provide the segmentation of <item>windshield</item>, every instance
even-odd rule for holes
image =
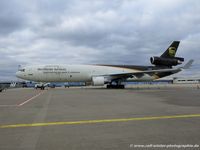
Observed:
[[[23,68],[19,68],[18,71],[25,72],[25,69]]]
[[[25,72],[25,67],[21,66],[23,65],[18,65],[18,71],[23,72]]]

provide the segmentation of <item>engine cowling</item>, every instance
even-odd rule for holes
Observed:
[[[179,57],[169,58],[155,57],[156,56],[150,58],[150,62],[155,65],[162,66],[176,66],[180,64],[182,64],[182,63],[184,60],[184,58]]]
[[[103,86],[105,82],[105,78],[103,77],[92,77],[92,82],[94,86]]]

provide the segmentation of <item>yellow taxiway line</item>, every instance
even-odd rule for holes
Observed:
[[[40,123],[22,124],[3,125],[0,125],[0,128],[12,128],[29,127],[34,127],[49,126],[66,125],[72,125],[89,124],[105,123],[122,122],[136,121],[153,120],[170,119],[187,118],[196,118],[200,117],[200,114],[189,114],[187,115],[179,115],[163,116],[145,117],[126,118],[117,119],[113,119],[95,120],[86,120],[78,121],[60,122],[54,122]]]

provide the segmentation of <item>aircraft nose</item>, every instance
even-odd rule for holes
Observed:
[[[16,73],[16,77],[20,78],[22,76],[20,72],[18,70]]]

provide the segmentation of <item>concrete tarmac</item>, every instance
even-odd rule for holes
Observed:
[[[183,149],[183,146],[196,146],[192,149],[200,149],[200,122],[200,89],[195,88],[195,86],[186,87],[176,86],[164,86],[160,88],[130,88],[121,90],[117,89],[115,90],[99,88],[58,88],[41,91],[32,89],[13,89],[0,93],[0,150],[90,150],[115,149],[119,150],[134,149],[166,149],[166,146],[172,146],[168,149]]]

